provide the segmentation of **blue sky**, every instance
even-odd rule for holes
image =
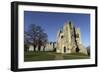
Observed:
[[[90,45],[90,15],[88,14],[71,13],[60,13],[56,12],[58,13],[54,12],[40,12],[28,11],[24,11],[24,22],[25,30],[27,30],[29,25],[31,24],[35,24],[41,26],[44,30],[44,32],[46,32],[48,36],[48,40],[51,41],[56,41],[56,36],[59,29],[63,28],[64,24],[68,22],[68,21],[72,21],[72,22],[76,28],[79,27],[81,32],[81,37],[83,45],[87,47],[88,46]]]

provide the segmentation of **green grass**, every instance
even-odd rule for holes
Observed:
[[[31,61],[29,62],[34,61],[42,61],[53,60],[57,60],[54,58],[58,55],[59,56],[60,55],[62,55],[63,59],[69,60],[78,59],[89,59],[90,57],[84,54],[80,53],[74,53],[68,54],[64,54],[53,52],[24,52],[24,61],[26,62]],[[60,57],[58,57],[58,58],[59,58]]]
[[[75,59],[89,59],[90,57],[90,56],[80,53],[72,53],[70,54],[65,54],[63,55],[64,59],[70,59],[68,60]]]
[[[55,56],[51,54],[48,54],[48,52],[25,52],[24,55],[24,61],[41,61],[50,60],[54,60]]]
[[[86,54],[80,53],[70,53],[67,55],[75,55],[84,56],[88,56]]]

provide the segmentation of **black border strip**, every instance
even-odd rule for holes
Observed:
[[[18,68],[18,5],[15,3],[11,3],[11,69],[12,71],[16,71]]]
[[[39,3],[35,2],[26,2],[14,1],[14,3],[17,3],[19,5],[30,5],[34,6],[32,5],[40,6],[44,6],[57,7],[62,7],[75,8],[82,8],[89,9],[93,9],[98,8],[96,6],[92,6],[80,5],[75,5],[63,4],[59,4],[47,3],[41,3],[37,2]]]

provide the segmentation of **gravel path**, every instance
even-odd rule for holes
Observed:
[[[57,54],[56,56],[55,54],[55,60],[63,60],[64,59],[62,55],[61,54]]]

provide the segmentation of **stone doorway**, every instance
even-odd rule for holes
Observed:
[[[64,47],[64,54],[66,51],[66,47]]]

